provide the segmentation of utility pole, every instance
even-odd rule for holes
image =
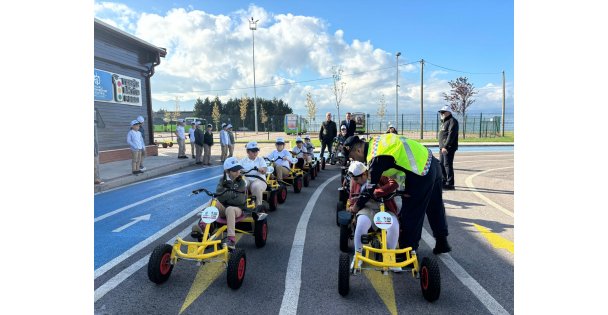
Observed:
[[[249,27],[252,31],[253,55],[253,70],[254,92],[254,109],[255,131],[256,135],[258,132],[257,105],[256,82],[255,77],[255,39],[254,32],[257,28],[257,22],[260,20],[255,20],[255,22],[253,17],[252,16],[249,22]]]
[[[505,73],[503,69],[502,74],[503,92],[502,112],[502,122],[501,120],[502,128],[502,137],[506,136],[505,135],[504,133],[505,123],[505,83]]]
[[[422,139],[424,138],[423,133],[423,121],[424,117],[423,112],[423,81],[424,63],[424,59],[421,59],[421,78],[420,107],[420,139]]]
[[[398,81],[399,77],[399,62],[398,64],[399,57],[401,54],[401,52],[397,52],[396,55],[396,66],[397,64],[396,73],[396,114],[395,121],[396,129],[399,133],[399,126],[398,107],[398,93],[399,85]]]

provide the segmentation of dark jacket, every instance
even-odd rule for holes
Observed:
[[[210,146],[214,145],[213,134],[214,133],[205,131],[204,136],[204,144],[206,144]]]
[[[341,126],[343,125],[347,127],[347,131],[346,138],[355,135],[356,127],[356,121],[351,119],[349,122],[348,126],[345,119],[341,122]]]
[[[321,128],[319,134],[319,138],[322,142],[327,143],[332,143],[337,135],[337,128],[335,122],[330,120],[331,121],[324,121],[321,126]]]
[[[229,176],[225,175],[221,177],[216,189],[216,193],[222,193],[229,188],[242,192],[238,193],[233,191],[229,191],[217,198],[223,206],[228,206],[228,205],[243,208],[247,207],[246,206],[246,184],[242,176],[237,177],[235,181],[229,180]]]
[[[451,115],[450,116],[442,120],[442,122],[439,133],[439,149],[445,148],[449,151],[456,151],[458,148],[458,139],[459,125],[457,120]]]
[[[399,187],[398,183],[394,179],[384,176],[382,176],[373,192],[374,196],[377,198],[385,196],[397,190]],[[358,202],[359,198],[354,196],[359,194],[361,186],[354,181],[350,181],[351,188],[349,198],[351,204],[357,203],[357,206],[361,209],[366,206],[363,198],[361,198],[361,203]],[[394,198],[385,202],[386,210],[396,214],[399,212]]]
[[[196,128],[194,134],[195,140],[195,144],[201,146],[203,146],[204,141],[203,140],[203,132],[200,128]]]

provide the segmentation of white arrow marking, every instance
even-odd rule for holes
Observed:
[[[111,232],[120,232],[125,229],[139,222],[140,221],[146,220],[146,221],[150,219],[151,215],[152,214],[149,214],[145,215],[138,217],[132,219],[133,221],[114,230]]]

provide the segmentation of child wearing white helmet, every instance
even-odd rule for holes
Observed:
[[[267,157],[269,160],[274,161],[273,165],[278,180],[282,179],[288,176],[290,172],[291,163],[290,161],[291,157],[291,153],[285,148],[285,142],[283,137],[278,137],[275,142],[276,149],[270,154]]]
[[[311,161],[314,153],[314,147],[311,142],[310,136],[306,135],[305,134],[304,141],[305,141],[304,145],[306,148],[309,155]]]
[[[263,192],[267,189],[266,176],[267,168],[264,159],[257,154],[260,152],[256,141],[251,141],[246,144],[246,148],[247,156],[240,160],[244,172],[250,171],[244,175],[249,183],[250,191],[256,198],[255,202],[257,206],[262,205],[263,197]],[[258,170],[251,170],[255,168]]]
[[[289,152],[292,154],[298,159],[298,162],[296,163],[296,167],[300,169],[302,169],[304,164],[304,159],[309,155],[304,153],[308,153],[304,145],[302,138],[298,136],[297,138],[296,136],[296,146]]]
[[[351,177],[350,207],[346,210],[355,214],[357,219],[354,240],[355,250],[361,254],[362,248],[361,236],[366,233],[372,226],[376,229],[378,228],[372,223],[374,215],[379,211],[379,203],[371,199],[365,203],[357,197],[351,197],[356,195],[367,189],[368,171],[366,166],[362,163],[358,161],[352,161],[349,167],[348,171]],[[385,211],[391,215],[393,219],[393,224],[387,231],[387,249],[395,249],[398,243],[399,231],[399,224],[397,216],[397,207],[395,201],[392,199],[385,202]],[[379,197],[387,195],[397,190],[399,186],[395,180],[386,176],[382,176],[377,186],[372,192],[374,196]],[[360,260],[357,268],[361,268],[361,262]],[[351,268],[355,267],[351,263]]]
[[[132,153],[132,174],[136,175],[144,172],[140,168],[141,163],[142,151],[145,147],[143,138],[139,130],[141,124],[140,124],[138,120],[133,120],[130,124],[131,128],[127,135],[127,143],[128,143]]]

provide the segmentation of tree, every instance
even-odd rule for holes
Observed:
[[[198,97],[194,105],[193,113],[194,117],[197,117],[202,118],[204,113],[204,105],[203,101],[199,98]]]
[[[334,66],[332,68],[333,86],[332,90],[335,96],[337,110],[338,112],[338,118],[335,120],[339,122],[340,116],[340,108],[339,108],[345,88],[346,83],[342,81],[342,75],[343,71],[342,67],[338,67]]]
[[[244,123],[247,113],[247,109],[249,101],[246,94],[241,98],[239,105],[240,113],[240,119],[241,119],[243,123],[243,127],[245,126]]]
[[[460,114],[463,118],[463,125],[462,132],[463,138],[465,138],[466,126],[466,110],[476,101],[472,97],[478,93],[475,89],[472,83],[469,83],[467,77],[459,77],[454,81],[450,81],[449,83],[451,90],[449,94],[444,92],[443,95],[444,100],[448,102],[448,104],[453,112]]]
[[[377,111],[377,115],[380,119],[380,128],[382,131],[382,125],[381,127],[382,121],[383,121],[386,114],[386,102],[385,97],[383,93],[381,93],[381,96],[379,101],[379,105]]]
[[[317,110],[315,101],[313,100],[311,92],[309,91],[306,96],[306,105],[305,105],[309,119],[309,121],[313,121],[315,120],[316,112]]]
[[[218,101],[218,97],[215,98],[212,113],[212,119],[216,126],[216,130],[219,130],[219,124],[221,117],[220,109],[219,106]]]
[[[180,99],[177,95],[175,98],[175,111],[172,112],[171,116],[171,120],[173,121],[177,121],[177,119],[179,119],[181,115],[179,103],[180,101]]]

